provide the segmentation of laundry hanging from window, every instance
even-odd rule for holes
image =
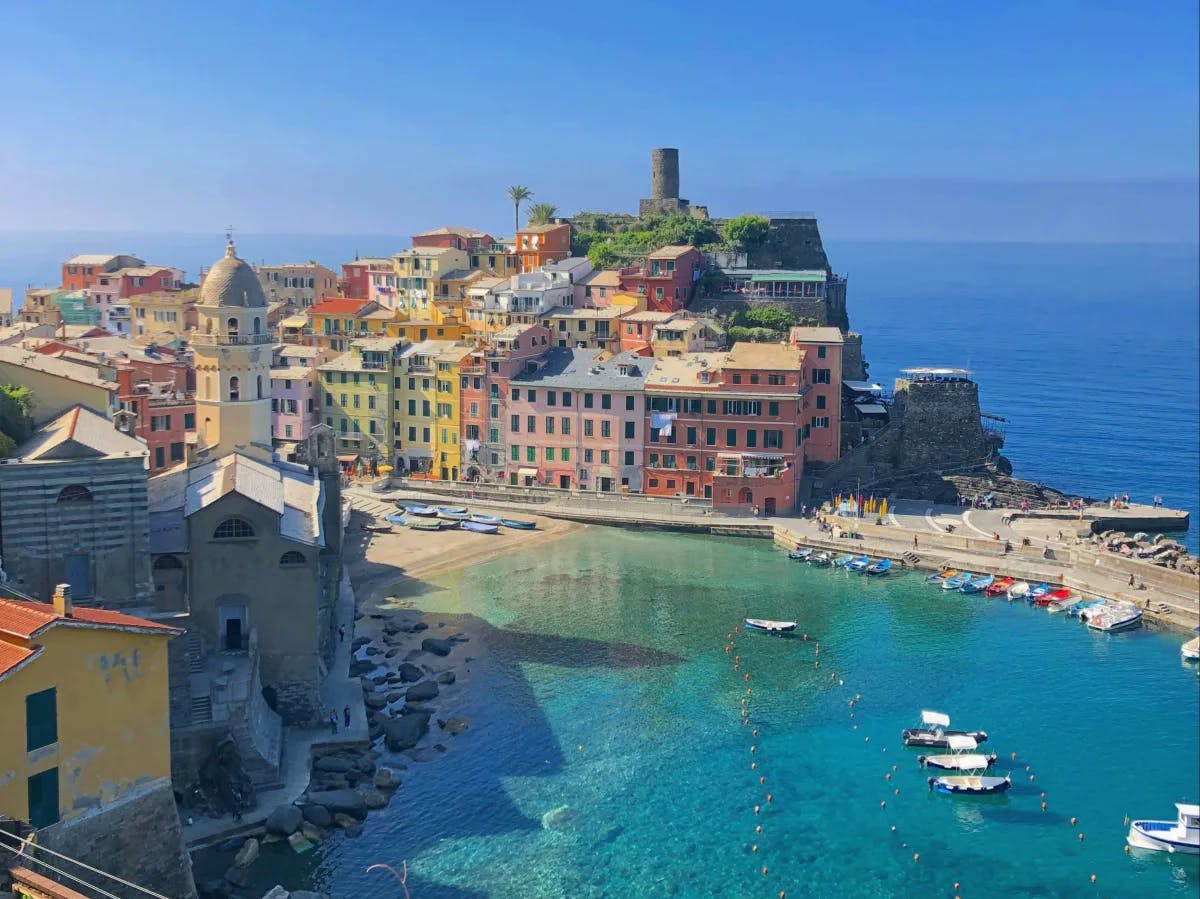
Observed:
[[[665,413],[659,412],[653,412],[651,418],[651,427],[658,430],[661,436],[671,437],[673,422],[677,416],[676,413],[670,412]]]

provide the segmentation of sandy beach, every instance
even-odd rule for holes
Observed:
[[[434,577],[454,569],[484,562],[512,552],[521,552],[557,539],[587,526],[576,522],[533,515],[519,516],[537,524],[537,530],[526,531],[503,528],[495,535],[478,534],[457,529],[426,532],[398,526],[390,533],[376,534],[360,530],[362,525],[386,525],[384,521],[356,511],[347,536],[346,564],[361,608],[375,603],[383,596],[401,597],[410,593],[417,580]],[[471,505],[471,511],[495,514],[512,514],[480,505]]]

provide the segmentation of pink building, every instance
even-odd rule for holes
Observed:
[[[650,253],[643,265],[620,269],[620,281],[623,289],[645,297],[647,310],[672,312],[684,308],[691,299],[694,286],[700,275],[703,263],[703,255],[697,248],[686,245],[671,245]]]
[[[394,288],[394,264],[390,258],[369,257],[356,259],[342,265],[342,277],[339,283],[340,296],[347,298],[365,300],[369,298],[369,288],[376,275],[383,277],[392,274],[392,284]]]
[[[844,339],[838,327],[793,327],[788,338],[792,345],[804,351],[804,378],[811,388],[804,398],[803,427],[805,442],[805,459],[822,463],[832,463],[840,457],[841,438],[842,359]]]
[[[510,379],[506,426],[509,444],[508,483],[607,492],[640,491],[644,424],[642,391],[652,362],[630,352],[601,361],[602,352],[595,349],[553,349],[532,368]]]
[[[272,363],[271,374],[272,441],[281,459],[294,462],[296,444],[306,439],[316,418],[319,405],[319,393],[317,367],[329,361],[335,354],[331,351],[317,347],[290,345],[279,348]]]

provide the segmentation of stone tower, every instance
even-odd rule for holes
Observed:
[[[656,200],[669,199],[679,199],[679,152],[677,148],[658,148],[652,150],[651,169],[651,197]]]
[[[193,341],[196,380],[196,421],[199,443],[198,454],[209,460],[236,451],[270,463],[271,459],[270,367],[273,338],[267,323],[267,302],[259,281],[251,266],[237,257],[234,245],[230,240],[224,257],[211,268],[201,287],[198,305],[198,329]]]

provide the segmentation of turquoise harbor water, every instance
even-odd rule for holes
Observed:
[[[363,872],[371,863],[408,861],[413,897],[641,897],[912,896],[981,896],[1194,896],[1200,883],[1196,860],[1124,854],[1125,816],[1174,817],[1173,801],[1195,800],[1200,790],[1197,675],[1179,661],[1180,634],[1144,631],[1105,637],[1043,610],[926,588],[916,576],[873,579],[797,564],[766,542],[589,528],[552,544],[421,584],[413,600],[432,624],[476,633],[458,652],[475,657],[440,701],[438,716],[466,714],[472,726],[432,762],[412,763],[388,809],[372,814],[360,839],[337,837],[300,860],[276,844],[253,869],[257,886],[313,884],[337,897],[398,895],[385,874]],[[1015,785],[1004,798],[953,797],[929,792],[915,751],[901,747],[900,732],[925,707],[949,712],[957,726],[986,729]],[[811,641],[740,634],[734,639],[741,670],[724,650],[728,631],[746,614],[796,619]],[[577,814],[564,831],[544,830],[541,815],[565,804]],[[740,703],[749,685],[749,726],[741,724]]]

